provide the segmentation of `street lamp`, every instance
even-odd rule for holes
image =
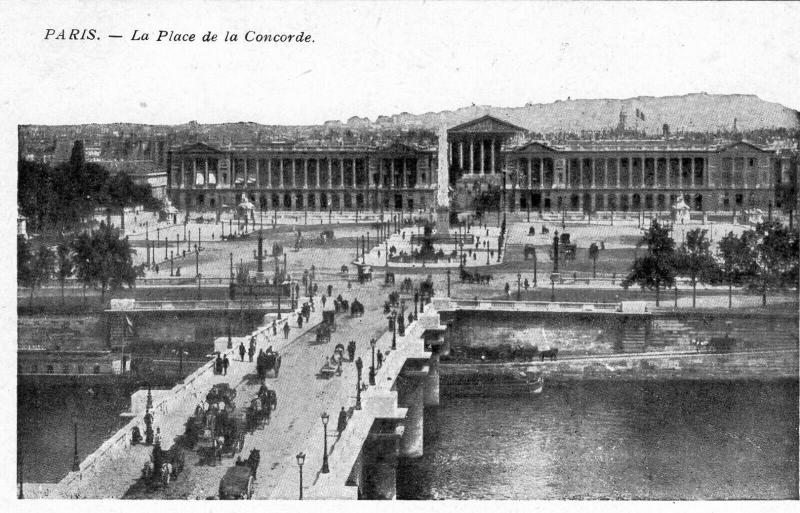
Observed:
[[[327,426],[329,418],[328,414],[324,411],[321,415],[324,431],[324,446],[323,461],[322,466],[321,473],[329,473],[328,459],[327,444]]]
[[[521,273],[518,273],[517,275],[518,287],[517,297],[517,301],[520,301],[521,299]]]
[[[392,310],[392,344],[391,349],[396,351],[396,343],[397,323],[397,314],[398,316],[397,310]],[[373,346],[373,353],[374,351],[374,344]],[[374,361],[373,364],[374,366]]]
[[[369,384],[374,387],[375,383],[375,352],[376,340],[377,339],[373,338],[370,340],[370,344],[372,352],[372,363],[370,368],[369,377]]]
[[[299,467],[299,475],[300,479],[299,483],[299,500],[303,500],[303,467],[305,459],[305,455],[302,451],[296,455],[297,462]]]
[[[72,471],[80,471],[80,462],[78,454],[78,440],[77,415],[73,414],[72,418],[74,431],[74,451],[73,456]]]

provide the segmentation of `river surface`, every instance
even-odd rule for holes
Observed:
[[[18,387],[18,442],[23,462],[23,478],[25,482],[42,483],[56,483],[68,474],[73,463],[75,439],[73,417],[77,425],[79,461],[82,461],[128,421],[120,419],[119,414],[129,410],[131,387],[117,387],[109,385],[84,385],[60,385],[35,386],[27,385]]]
[[[402,463],[398,471],[398,499],[798,499],[798,381],[752,382],[669,382],[591,382],[547,383],[540,397],[459,398],[443,396],[439,409],[426,409],[424,457]]]

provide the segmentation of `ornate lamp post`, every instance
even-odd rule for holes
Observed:
[[[449,267],[447,270],[447,297],[449,298],[451,294],[450,290],[451,282],[451,270]]]
[[[521,299],[521,273],[518,273],[517,275],[518,287],[517,297],[517,301],[520,301]]]
[[[418,311],[419,293],[417,288],[414,293],[414,316],[416,320],[418,313]]]
[[[357,390],[356,401],[355,410],[360,410],[362,409],[361,402],[361,385],[360,374],[357,378]]]
[[[324,411],[321,415],[324,431],[324,446],[323,461],[321,471],[321,473],[329,473],[328,457],[327,446],[327,426],[329,418],[328,414]]]
[[[397,318],[398,314],[397,310],[393,310],[391,316],[392,340],[392,344],[391,349],[396,351],[396,344],[397,322]],[[373,346],[373,366],[374,364],[374,344]]]
[[[375,354],[376,338],[371,338],[370,343],[372,354],[372,363],[370,368],[369,377],[369,384],[374,387],[375,383]]]
[[[300,477],[299,486],[299,500],[303,500],[303,467],[305,459],[305,455],[302,451],[296,455],[296,457],[299,469],[299,479]]]
[[[78,454],[78,436],[77,419],[77,415],[73,414],[72,418],[74,433],[74,449],[73,456],[72,471],[80,471],[80,462]]]

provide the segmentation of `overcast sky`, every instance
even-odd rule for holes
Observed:
[[[68,6],[39,4],[39,10],[18,9],[3,34],[14,33],[13,63],[20,66],[11,85],[10,105],[15,122],[41,124],[125,121],[151,123],[250,121],[279,124],[307,124],[358,116],[453,109],[473,103],[512,106],[566,99],[672,95],[704,91],[711,93],[748,93],[795,108],[800,107],[800,58],[796,41],[800,9],[794,4],[599,4],[507,3],[296,4],[205,2],[193,7],[177,2],[167,5],[111,3],[82,2]],[[154,34],[160,29],[203,34],[209,29],[223,37],[226,31],[310,33],[315,42],[308,45],[279,45],[252,43],[165,43],[129,41],[134,29]],[[43,41],[46,28],[96,28],[100,41]],[[126,38],[114,40],[105,36],[116,33]]]

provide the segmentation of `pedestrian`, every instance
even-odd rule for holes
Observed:
[[[253,343],[248,350],[249,363],[250,362],[252,364],[255,351],[255,346]]]
[[[223,372],[224,375],[227,375],[227,370],[229,365],[229,361],[227,355],[227,354],[223,356],[222,364]]]
[[[158,276],[159,273],[159,267],[157,263],[155,266],[155,271]]]
[[[272,325],[273,336],[275,336],[277,335],[277,331],[276,322],[277,321],[273,320]]]
[[[217,357],[215,361],[215,373],[217,374],[221,374],[222,372],[222,360],[221,355],[217,352]]]
[[[330,283],[327,287],[327,294],[328,296],[332,296],[332,286]]]
[[[349,361],[353,362],[354,358],[356,349],[356,345],[355,341],[351,340],[348,344],[347,351],[348,351]]]
[[[351,290],[352,286],[351,282],[348,278],[347,285],[348,290]]]
[[[302,328],[303,324],[303,316],[302,314],[297,316],[297,320],[298,328]]]
[[[379,350],[378,349],[377,356],[377,367],[379,370],[382,366],[383,360],[383,353]]]
[[[327,300],[327,296],[323,295],[321,299],[323,308],[325,307]]]
[[[284,324],[283,332],[284,332],[285,339],[288,339],[289,331],[290,333],[290,328],[288,322]]]
[[[412,312],[410,312],[408,318],[408,323],[411,324],[414,320],[414,313]]]
[[[344,407],[341,407],[338,418],[337,426],[337,430],[340,436],[343,431],[346,427],[347,423],[347,414],[345,411]]]
[[[527,278],[524,281],[524,287],[526,291],[529,289],[529,282]]]
[[[358,357],[355,362],[355,364],[359,381],[361,380],[361,376],[363,367],[363,363],[362,358]]]
[[[246,349],[243,343],[244,342],[240,342],[239,349],[240,359],[243,363],[246,350]]]
[[[510,295],[510,286],[508,282],[506,282],[504,288],[505,293],[507,297]]]

